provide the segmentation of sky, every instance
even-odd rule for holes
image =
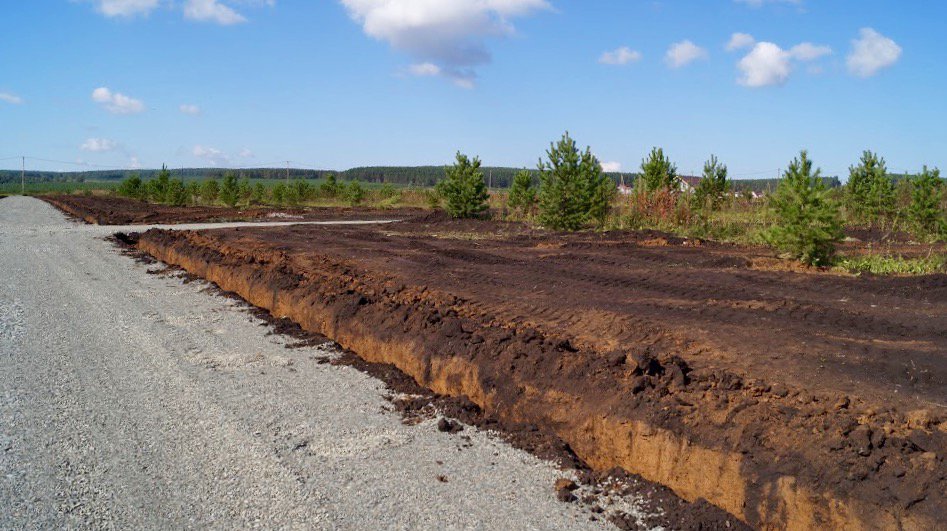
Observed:
[[[449,163],[458,150],[479,157],[489,166],[534,167],[549,145],[567,130],[582,147],[588,145],[608,170],[634,172],[653,145],[663,147],[682,173],[697,174],[710,154],[717,154],[735,178],[772,177],[804,148],[826,174],[843,177],[865,148],[881,153],[892,171],[916,172],[924,165],[947,168],[947,39],[945,2],[876,0],[23,0],[3,2],[0,53],[0,168],[19,169],[23,154],[30,169],[61,170],[172,167],[299,167],[340,170],[365,165],[439,165]]]

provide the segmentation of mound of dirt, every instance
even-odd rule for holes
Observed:
[[[398,209],[343,208],[291,208],[257,207],[237,208],[209,206],[174,206],[150,203],[116,196],[51,195],[40,198],[75,218],[91,224],[112,225],[200,223],[205,222],[266,221],[310,221],[360,219],[410,219],[428,215],[427,210],[406,208]]]
[[[386,227],[284,227],[185,232],[147,231],[138,243],[141,250],[237,293],[254,304],[335,340],[368,361],[392,364],[435,393],[467,399],[503,422],[532,424],[552,431],[595,470],[620,468],[667,486],[689,501],[704,499],[755,527],[932,529],[947,510],[947,406],[947,277],[857,278],[752,269],[759,251],[647,233],[548,235],[500,224],[427,220]]]

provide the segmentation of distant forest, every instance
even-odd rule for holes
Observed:
[[[359,167],[341,171],[275,168],[230,169],[222,168],[168,168],[173,178],[221,178],[228,172],[233,172],[239,176],[254,179],[311,179],[320,179],[332,174],[345,181],[356,180],[368,183],[387,183],[406,186],[432,186],[444,177],[444,166],[420,166],[414,167],[392,166]],[[152,177],[160,170],[156,169],[136,170],[111,170],[72,172],[28,171],[24,174],[28,183],[56,182],[87,182],[118,181],[135,174],[146,180]],[[515,174],[522,169],[503,167],[484,167],[482,170],[489,185],[495,188],[509,187]],[[733,180],[733,186],[737,191],[750,190],[762,192],[774,190],[779,179],[757,179]],[[21,175],[17,170],[0,170],[0,183],[19,183]],[[632,185],[636,177],[636,173],[606,173],[617,183],[624,179],[625,184]],[[826,186],[835,187],[842,185],[838,177],[825,177]],[[906,177],[902,175],[891,175],[896,181]],[[534,175],[538,180],[537,170],[530,170]]]

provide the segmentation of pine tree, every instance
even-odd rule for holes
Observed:
[[[648,157],[642,161],[641,170],[641,181],[649,192],[664,188],[671,189],[675,188],[677,177],[677,167],[665,156],[662,148],[654,147]]]
[[[550,148],[547,152],[547,161],[540,160],[538,167],[540,174],[539,207],[539,223],[547,227],[556,230],[579,230],[591,219],[603,223],[615,184],[602,171],[600,163],[588,147],[581,153],[567,131],[558,142],[550,144]]]
[[[224,175],[222,184],[220,188],[219,197],[224,204],[230,207],[234,207],[237,203],[239,199],[239,189],[236,175],[232,172],[228,172]]]
[[[169,179],[166,189],[165,202],[175,206],[183,206],[187,204],[188,198],[187,188],[181,180],[177,179]]]
[[[945,233],[944,213],[941,208],[941,204],[943,193],[943,184],[940,178],[939,169],[929,170],[925,165],[922,173],[911,179],[911,193],[912,201],[908,212],[911,220],[914,224],[919,235],[927,236]]]
[[[162,168],[155,177],[146,183],[146,193],[147,199],[156,202],[167,202],[168,196],[168,189],[170,178],[170,173],[164,164]]]
[[[436,185],[437,193],[445,200],[445,209],[450,216],[456,218],[469,218],[481,216],[488,209],[487,202],[489,196],[483,174],[480,170],[481,162],[476,156],[472,160],[458,151],[455,164],[445,168],[446,177]]]
[[[843,238],[842,228],[838,206],[830,199],[818,169],[813,172],[813,166],[806,151],[802,151],[799,158],[793,160],[771,199],[771,207],[777,218],[777,223],[766,235],[767,241],[776,248],[787,252],[805,263],[812,265],[827,265],[834,255],[835,244]]]
[[[200,194],[202,201],[209,204],[215,202],[219,195],[219,185],[217,180],[212,178],[204,181],[201,186]]]
[[[352,207],[357,206],[364,200],[365,194],[364,189],[359,181],[353,179],[345,189],[345,195],[347,200]]]
[[[889,216],[893,213],[895,206],[895,195],[894,184],[888,175],[885,160],[867,149],[863,153],[858,165],[850,167],[850,174],[846,189],[849,209],[858,217],[873,224],[877,219]]]
[[[708,207],[712,210],[717,210],[725,200],[726,196],[730,189],[730,182],[727,177],[728,173],[727,166],[719,162],[715,155],[711,155],[711,158],[705,163],[702,177],[695,192],[694,199],[699,207]]]
[[[341,189],[336,177],[334,174],[328,174],[325,181],[320,186],[319,192],[322,197],[329,198],[334,198],[340,193]]]
[[[117,193],[122,196],[135,199],[142,199],[144,194],[144,189],[142,181],[138,174],[133,174],[122,181],[118,188]]]
[[[515,174],[509,193],[508,204],[510,208],[524,215],[530,212],[536,204],[537,198],[537,193],[533,184],[533,180],[531,172],[525,169]]]
[[[262,183],[258,182],[254,185],[250,200],[251,204],[259,204],[263,203],[266,197],[266,188]]]

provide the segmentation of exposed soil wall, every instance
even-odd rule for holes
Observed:
[[[667,486],[687,500],[705,499],[756,527],[800,529],[934,528],[947,508],[943,494],[947,486],[944,460],[947,425],[938,406],[921,408],[940,395],[944,363],[927,361],[925,381],[914,387],[915,397],[892,397],[886,408],[861,375],[844,366],[836,374],[849,376],[841,385],[817,371],[808,375],[813,356],[800,355],[795,376],[772,371],[774,363],[734,358],[760,349],[747,343],[742,351],[680,323],[657,328],[669,315],[636,314],[594,301],[643,297],[615,278],[595,291],[582,289],[606,257],[617,259],[635,250],[654,266],[659,255],[647,250],[685,242],[639,240],[623,247],[612,242],[547,239],[537,241],[523,235],[479,246],[462,239],[433,239],[427,234],[398,235],[373,229],[351,228],[316,231],[288,228],[191,232],[148,231],[139,239],[138,248],[165,262],[180,266],[312,331],[326,335],[370,361],[393,364],[436,393],[467,397],[485,410],[508,421],[532,423],[554,430],[584,461],[599,469],[620,467]],[[745,257],[722,248],[678,256],[693,268],[730,270],[730,276],[745,275],[738,301],[752,308],[767,304],[749,295],[755,285]],[[629,274],[650,292],[694,300],[697,287],[680,269],[659,283],[625,264]],[[833,316],[836,334],[867,335],[884,342],[899,331],[887,317],[865,310],[864,320],[889,327],[875,334],[831,308],[808,308]],[[922,301],[941,321],[918,326],[917,353],[944,345],[944,331],[925,331],[943,323],[943,308],[938,299]],[[737,327],[759,328],[760,323],[733,322],[737,309],[711,316],[741,344],[753,336]],[[575,285],[543,298],[547,273]],[[716,300],[696,294],[697,305],[726,307],[733,300]],[[833,339],[818,339],[820,328],[809,326],[813,348],[825,347]],[[537,253],[558,258],[548,272],[537,265]],[[870,288],[895,293],[912,288],[893,284]],[[943,291],[944,282],[938,279],[927,292]],[[764,347],[781,350],[785,344],[776,339]],[[867,358],[877,353],[873,347],[858,350]],[[880,369],[898,360],[873,360]],[[792,340],[796,332],[787,326],[784,339]],[[894,375],[908,382],[918,375]],[[900,344],[899,356],[912,356]],[[484,264],[477,275],[470,264]],[[757,336],[777,334],[764,328]],[[687,312],[675,313],[686,324]],[[503,273],[511,261],[514,273]]]

